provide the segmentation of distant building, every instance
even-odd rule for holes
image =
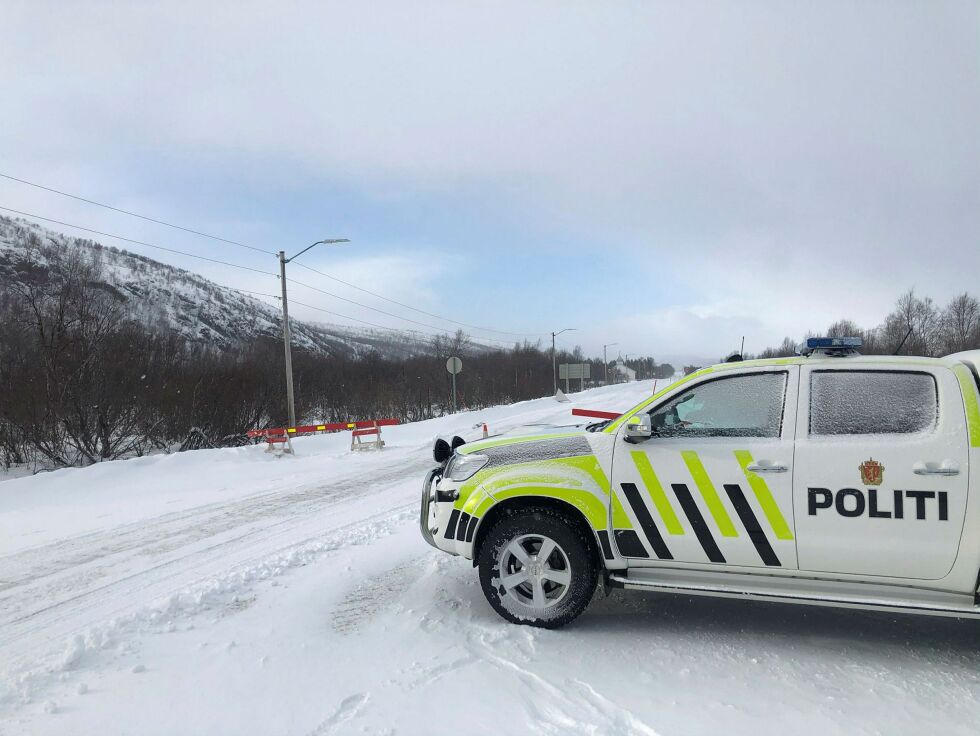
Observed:
[[[636,380],[636,371],[630,368],[620,359],[613,365],[613,370],[617,377],[623,379],[627,382],[631,382]]]
[[[699,366],[689,365],[684,367],[683,371],[685,376],[693,373],[701,369]]]

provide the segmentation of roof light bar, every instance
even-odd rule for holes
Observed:
[[[830,354],[844,354],[854,352],[862,347],[863,341],[861,337],[812,337],[807,338],[800,352],[803,355],[808,355],[818,350]]]

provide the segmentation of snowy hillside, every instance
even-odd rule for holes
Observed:
[[[418,535],[418,499],[433,437],[455,433],[474,438],[477,424],[488,421],[491,432],[532,431],[524,425],[572,422],[570,406],[623,410],[651,393],[648,382],[588,390],[564,405],[548,398],[385,429],[388,447],[381,453],[350,454],[347,433],[297,439],[297,457],[277,459],[254,447],[144,457],[0,483],[0,734],[59,734],[399,734],[500,733],[620,735],[715,734],[907,734],[928,730],[950,736],[973,734],[980,716],[980,665],[975,622],[633,593],[599,594],[587,614],[565,630],[551,631],[508,625],[488,608],[470,562],[431,550]]]
[[[145,257],[83,239],[73,238],[26,221],[0,216],[0,284],[12,285],[25,279],[32,270],[55,268],[58,257],[72,248],[78,248],[102,262],[106,289],[126,302],[126,313],[149,325],[174,331],[190,340],[226,347],[263,335],[281,336],[281,314],[278,307],[260,301],[242,292],[222,286],[193,273]],[[381,348],[387,355],[402,356],[417,354],[423,347],[412,333],[393,330],[356,329],[344,326],[314,324],[293,319],[291,323],[294,345],[323,353],[355,355]]]

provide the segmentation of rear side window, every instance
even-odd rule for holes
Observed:
[[[810,435],[850,435],[915,433],[932,428],[937,420],[937,390],[935,380],[931,374],[914,372],[856,371],[816,371],[811,374],[810,397]]]

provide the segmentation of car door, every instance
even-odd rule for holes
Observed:
[[[612,511],[613,537],[621,554],[635,567],[679,562],[741,566],[796,568],[792,501],[793,449],[798,383],[798,367],[785,367],[726,373],[680,389],[648,411],[654,434],[651,438],[631,445],[622,428],[616,438],[612,473],[613,487]]]
[[[818,365],[803,367],[801,377],[794,487],[799,563],[801,570],[921,579],[940,579],[950,571],[958,550],[967,501],[968,453],[963,405],[955,375],[946,367],[877,367],[843,362],[838,366]]]

